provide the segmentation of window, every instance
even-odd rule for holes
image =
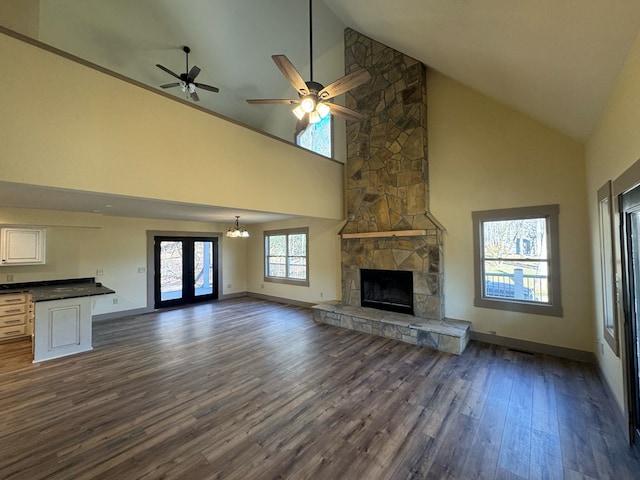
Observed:
[[[473,212],[475,281],[474,306],[554,316],[562,316],[560,284],[558,221],[559,205],[554,205]]]
[[[309,286],[308,260],[308,228],[264,231],[265,247],[265,281]]]
[[[613,224],[613,213],[612,190],[611,182],[609,181],[599,189],[597,193],[599,208],[599,226],[601,261],[603,316],[603,335],[608,344],[616,355],[619,355],[618,342],[618,331],[615,310],[615,295],[614,290],[615,280],[614,271],[613,248],[615,232]]]
[[[317,123],[308,125],[306,129],[296,134],[296,144],[302,147],[329,158],[332,158],[332,126],[331,115],[328,115]]]

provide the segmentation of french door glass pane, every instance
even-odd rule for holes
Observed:
[[[213,243],[210,241],[195,241],[194,244],[194,295],[196,296],[207,295],[213,293]]]
[[[179,299],[183,297],[183,245],[181,241],[162,241],[160,245],[160,283],[161,301]]]

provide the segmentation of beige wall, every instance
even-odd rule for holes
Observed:
[[[8,28],[33,38],[38,39],[39,35],[40,0],[2,0],[0,3],[0,24]]]
[[[593,351],[593,341],[590,248],[585,187],[585,171],[581,144],[438,73],[430,70],[427,81],[430,195],[431,211],[447,229],[444,239],[445,310],[446,317],[471,321],[475,331],[580,350]],[[558,203],[560,207],[560,227],[561,283],[564,314],[561,318],[509,312],[473,307],[474,283],[471,211]]]
[[[3,146],[0,175],[1,180],[287,213],[301,215],[301,219],[250,226],[251,239],[222,239],[224,294],[247,291],[312,303],[340,298],[338,231],[343,217],[342,166],[149,91],[102,74],[0,34],[0,59],[13,65],[0,96],[4,110],[0,120],[0,142]],[[445,312],[448,317],[472,321],[475,331],[588,351],[594,350],[594,324],[592,273],[598,255],[590,243],[586,198],[592,207],[595,191],[606,179],[615,177],[640,154],[632,132],[640,96],[635,91],[640,68],[634,54],[598,131],[587,145],[587,170],[582,145],[433,71],[428,73],[429,155],[431,186],[431,210],[445,226]],[[504,312],[473,307],[472,210],[560,203],[561,266],[564,318],[557,318]],[[54,227],[52,264],[42,267],[14,267],[15,282],[71,276],[94,276],[97,267],[105,270],[104,283],[115,288],[122,297],[118,305],[101,305],[102,313],[144,307],[146,291],[136,268],[146,265],[145,230],[207,231],[211,225],[104,217],[76,214],[1,210],[0,223],[47,224],[61,216],[66,227]],[[310,226],[310,287],[297,287],[263,282],[262,231],[292,226]],[[600,360],[619,397],[621,390],[620,363],[606,351]],[[35,93],[27,97],[10,94],[22,88]],[[47,78],[44,89],[28,83]]]
[[[249,292],[310,303],[318,303],[330,300],[339,300],[341,295],[340,282],[340,238],[338,234],[344,222],[339,221],[305,218],[294,219],[252,226],[251,236],[247,241],[247,288]],[[264,231],[300,227],[309,227],[309,286],[301,286],[264,282]]]
[[[640,37],[632,48],[597,127],[586,143],[587,189],[591,228],[592,247],[591,258],[594,270],[595,320],[596,336],[602,341],[603,330],[601,282],[601,273],[598,229],[597,190],[608,180],[614,180],[630,166],[640,158],[640,137],[637,132],[640,120]],[[620,358],[616,357],[606,342],[597,353],[599,364],[614,392],[621,409],[626,402],[624,398],[622,364]]]
[[[94,314],[110,313],[147,307],[147,275],[153,272],[147,269],[147,231],[196,232],[223,233],[228,226],[219,224],[117,217],[57,211],[0,208],[0,225],[27,225],[47,227],[47,261],[46,265],[0,267],[0,283],[10,283],[73,278],[92,277],[116,291],[117,304],[113,305],[113,296],[98,298]],[[221,238],[219,249],[223,290],[219,293],[224,295],[246,291],[246,245],[234,239]],[[13,282],[7,282],[7,275],[13,275]],[[96,270],[102,270],[104,274],[96,277]],[[145,272],[139,272],[138,268],[144,268]]]
[[[43,226],[47,227],[47,261],[46,265],[0,267],[0,283],[10,283],[88,277],[94,277],[117,292],[118,303],[114,306],[112,297],[98,299],[94,314],[110,313],[147,307],[147,276],[151,271],[140,273],[139,268],[147,269],[147,231],[194,232],[224,233],[229,225],[205,223],[117,217],[59,211],[0,208],[0,225],[20,225]],[[221,272],[222,295],[248,292],[310,303],[340,299],[340,238],[338,234],[343,222],[321,219],[301,218],[248,226],[249,239],[221,237],[219,248]],[[305,287],[264,282],[263,231],[295,227],[309,227],[309,261],[310,285]],[[96,270],[102,270],[104,274],[96,277]],[[13,281],[7,281],[7,275],[13,275]]]
[[[68,60],[0,33],[0,60],[11,67],[3,69],[3,87],[0,91],[2,111],[0,118],[0,180],[193,203],[337,219],[343,217],[343,168],[341,164],[325,159],[302,149],[199,110],[189,104],[137,86]],[[15,94],[29,91],[29,96]]]

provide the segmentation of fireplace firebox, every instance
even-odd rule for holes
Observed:
[[[361,306],[414,315],[413,302],[413,275],[411,271],[402,271],[367,269],[360,269],[361,289]]]

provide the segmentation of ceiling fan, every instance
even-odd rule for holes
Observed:
[[[179,80],[180,81],[161,85],[159,86],[164,89],[179,86],[183,92],[188,92],[193,101],[199,101],[199,97],[196,91],[197,88],[213,92],[218,92],[219,88],[208,85],[194,82],[201,70],[198,66],[193,66],[190,71],[188,57],[191,50],[188,46],[183,46],[182,49],[186,55],[186,65],[185,72],[179,75],[159,64],[156,64],[157,67]]]
[[[309,25],[310,75],[310,81],[305,81],[298,71],[287,57],[282,54],[272,56],[273,60],[284,76],[297,91],[299,99],[250,99],[246,101],[251,104],[285,104],[298,105],[292,110],[298,119],[297,131],[304,130],[309,123],[316,123],[330,113],[344,118],[348,120],[358,120],[362,118],[361,114],[353,110],[334,103],[331,99],[369,81],[371,77],[368,71],[363,68],[344,76],[325,87],[320,83],[313,81],[313,57],[312,0],[309,0]]]

